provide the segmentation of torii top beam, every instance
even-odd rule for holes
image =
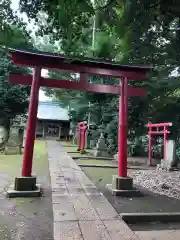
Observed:
[[[9,49],[9,54],[12,59],[14,64],[28,67],[32,67],[39,66],[46,69],[56,69],[62,71],[66,71],[78,73],[82,73],[90,75],[99,75],[111,77],[125,77],[131,80],[137,80],[144,79],[146,75],[152,68],[148,66],[137,66],[121,65],[117,63],[111,62],[102,61],[98,59],[83,58],[82,60],[78,59],[73,60],[65,58],[64,56],[45,52],[37,51],[30,51],[15,49]]]

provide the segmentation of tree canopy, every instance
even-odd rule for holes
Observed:
[[[154,122],[162,122],[164,121],[173,122],[175,129],[175,137],[178,137],[180,133],[178,108],[180,107],[179,92],[179,73],[180,20],[180,4],[178,1],[158,0],[133,0],[129,1],[119,0],[95,1],[87,0],[62,0],[54,1],[38,0],[30,1],[20,0],[20,11],[26,13],[30,21],[34,19],[38,29],[36,36],[46,37],[46,41],[36,44],[36,47],[42,50],[49,51],[58,52],[80,58],[84,56],[101,58],[128,64],[138,64],[153,65],[154,70],[150,76],[142,81],[128,83],[134,86],[146,87],[147,91],[147,98],[129,98],[129,137],[133,138],[142,134],[147,130],[142,126],[149,121]],[[62,90],[46,89],[46,93],[60,100],[62,104],[71,106],[70,113],[74,121],[81,120],[87,120],[90,112],[92,122],[96,123],[101,131],[108,133],[108,138],[113,140],[116,147],[117,135],[118,97],[110,95],[82,93]],[[66,73],[61,73],[52,71],[48,74],[54,78],[68,79],[77,80],[77,76]],[[104,82],[110,84],[118,83],[118,79],[95,77],[88,77],[88,81],[101,83]],[[7,14],[7,8],[4,14],[6,19],[13,14]],[[176,75],[172,75],[172,71],[176,71]]]
[[[0,31],[0,124],[8,127],[10,123],[10,120],[14,118],[18,115],[20,115],[26,112],[28,105],[28,100],[29,96],[30,88],[26,86],[14,85],[8,83],[8,74],[13,73],[22,74],[27,72],[29,70],[17,66],[11,63],[11,61],[7,55],[7,48],[11,47],[12,48],[32,48],[32,44],[29,36],[27,32],[24,28],[24,25],[14,16],[10,7],[10,1],[4,1],[4,11],[1,11],[0,20],[1,24]]]

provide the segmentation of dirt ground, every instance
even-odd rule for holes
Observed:
[[[22,155],[0,155],[0,203],[1,207],[0,214],[0,240],[22,240],[26,239],[31,240],[53,240],[53,213],[52,208],[51,189],[46,146],[44,141],[36,141],[35,148],[33,163],[33,175],[37,175],[37,182],[41,184],[44,190],[43,196],[40,198],[26,198],[6,199],[5,193],[9,186],[14,182],[14,178],[20,175],[20,171],[22,162]]]

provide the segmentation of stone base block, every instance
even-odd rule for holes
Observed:
[[[115,196],[128,197],[138,197],[142,196],[141,192],[137,189],[133,188],[135,189],[127,190],[122,190],[114,189],[112,188],[112,184],[107,184],[106,187],[113,193],[111,194]]]
[[[111,190],[113,195],[127,197],[134,197],[141,196],[141,195],[140,191],[134,188],[133,185],[133,179],[129,177],[121,177],[114,175],[113,174],[112,184],[108,184],[107,187],[107,188]]]
[[[7,196],[10,197],[37,197],[41,195],[40,186],[36,184],[36,177],[32,176],[33,177],[17,177],[15,178],[15,182],[14,186],[11,186],[9,190],[7,192]]]
[[[86,151],[80,151],[80,154],[86,154],[88,152]]]
[[[19,191],[32,191],[36,190],[36,177],[34,176],[30,177],[16,177],[15,180],[14,190]]]
[[[124,190],[132,190],[133,186],[133,179],[129,177],[120,177],[116,175],[113,175],[112,178],[112,187],[113,189]]]
[[[11,186],[7,192],[6,195],[8,198],[23,197],[40,197],[41,195],[41,189],[39,184],[36,184],[36,190],[28,191],[20,191],[14,190],[14,186]]]
[[[11,146],[6,146],[4,152],[5,155],[13,155],[22,154],[21,147],[22,146],[13,146],[15,147]]]

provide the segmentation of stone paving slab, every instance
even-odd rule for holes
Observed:
[[[58,204],[53,204],[54,220],[55,222],[62,221],[72,221],[77,220],[74,210],[73,205],[71,202],[63,202],[63,205],[62,203]]]
[[[72,202],[75,200],[68,194],[62,194],[58,193],[54,192],[56,193],[52,193],[52,201],[53,203],[57,203],[62,204],[68,202]]]
[[[106,240],[111,240],[111,238],[109,234],[102,221],[98,220],[94,220],[96,221],[81,221],[79,222],[80,226],[84,239],[89,240],[101,240],[99,239]]]
[[[97,213],[87,197],[88,196],[82,195],[77,196],[74,200],[75,200],[73,204],[74,204],[74,208],[75,212],[76,215],[79,220],[95,220],[99,219],[99,217]]]
[[[90,196],[89,197],[90,201],[93,206],[98,214],[100,218],[100,219],[104,220],[107,219],[105,220],[112,219],[116,219],[120,218],[118,214],[115,210],[110,204],[107,199],[104,198],[104,196],[99,196],[101,195],[97,196],[92,195]]]
[[[115,210],[102,193],[98,191],[94,184],[77,165],[75,161],[66,153],[63,150],[60,144],[56,141],[48,140],[47,144],[52,190],[52,197],[54,217],[54,239],[57,240],[114,240],[138,240],[138,238],[129,228],[119,216]]]
[[[173,240],[179,240],[180,238],[180,236],[179,231],[173,230],[169,230],[165,231],[151,231],[150,235],[147,231],[143,231],[135,232],[137,236],[138,236],[140,240],[160,240],[164,239]]]
[[[54,240],[84,240],[79,226],[79,222],[77,221],[65,221],[63,222],[54,222]]]
[[[106,220],[107,221],[103,221],[104,224],[111,237],[111,239],[116,240],[137,240],[137,236],[131,231],[130,230],[126,223],[122,222],[124,221],[114,220],[110,221]],[[146,240],[146,238],[143,239]]]

